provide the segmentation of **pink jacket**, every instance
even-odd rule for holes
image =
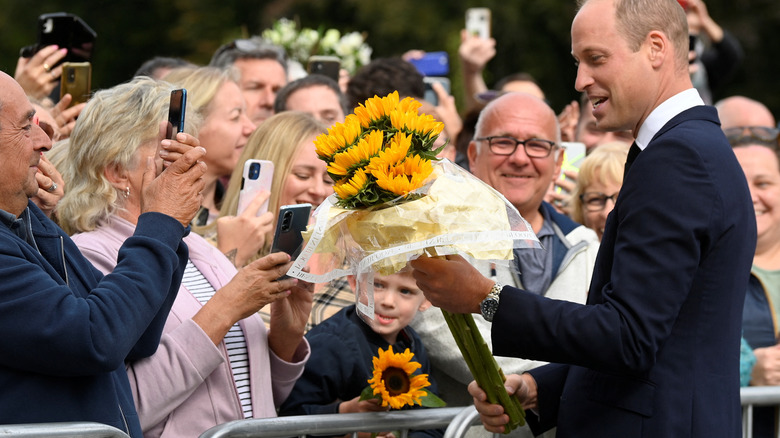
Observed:
[[[159,348],[152,357],[127,365],[127,369],[136,405],[145,437],[193,437],[218,424],[243,418],[224,343],[216,347],[199,326],[190,319],[202,308],[200,302],[182,286],[167,320]],[[268,347],[266,328],[261,318],[256,314],[239,322],[247,341],[253,414],[255,418],[276,417],[276,409],[288,396],[295,382],[302,373],[309,356],[309,346],[306,340],[302,340],[295,355],[295,363],[288,363],[277,357]],[[108,273],[115,267],[120,245],[133,233],[134,225],[115,215],[94,231],[75,235],[73,239],[84,255],[102,272]],[[197,234],[191,232],[184,240],[189,248],[189,258],[217,291],[235,275],[236,269],[220,252]]]

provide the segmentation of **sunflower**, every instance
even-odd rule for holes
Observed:
[[[420,363],[412,361],[413,355],[408,348],[404,353],[394,353],[390,345],[386,351],[378,349],[378,356],[373,358],[373,377],[368,382],[375,395],[381,395],[382,406],[389,406],[394,409],[399,409],[407,405],[422,404],[422,399],[429,394],[424,388],[430,385],[426,374],[412,376],[413,372],[421,367]]]
[[[390,117],[392,127],[409,134],[417,134],[423,137],[438,136],[444,128],[444,124],[436,120],[433,116],[426,114],[418,114],[417,110],[405,112],[398,110],[391,112]]]
[[[355,145],[333,155],[333,160],[328,166],[327,170],[330,175],[337,179],[350,175],[357,167],[366,165],[372,157],[376,156],[382,148],[383,144],[383,132],[372,130]]]
[[[366,186],[368,180],[366,172],[362,169],[358,169],[351,178],[345,178],[337,182],[333,187],[337,195],[342,199],[347,199],[356,195]]]
[[[391,192],[398,196],[405,196],[411,192],[423,186],[424,182],[433,171],[433,167],[429,161],[417,156],[413,156],[408,158],[402,162],[384,169],[372,171],[372,175],[376,178],[376,182],[381,188]]]
[[[363,132],[360,122],[354,114],[348,115],[343,123],[337,123],[329,129],[327,134],[321,134],[316,138],[314,142],[318,156],[325,161],[329,163],[333,160],[333,156],[337,153],[352,146],[360,137]]]

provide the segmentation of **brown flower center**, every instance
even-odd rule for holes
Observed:
[[[411,384],[408,374],[403,369],[395,367],[387,367],[382,374],[382,379],[390,396],[397,396],[406,393],[410,390]]]

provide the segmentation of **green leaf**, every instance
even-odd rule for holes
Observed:
[[[442,407],[446,406],[446,402],[445,402],[435,394],[431,392],[427,389],[423,389],[427,394],[421,398],[421,406],[433,408],[438,407]]]
[[[382,401],[381,394],[375,394],[373,393],[373,389],[370,385],[366,387],[365,387],[363,391],[361,392],[359,400],[361,401],[374,399]]]

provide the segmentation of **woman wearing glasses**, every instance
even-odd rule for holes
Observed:
[[[630,145],[623,142],[610,142],[595,148],[591,154],[587,156],[580,167],[576,186],[572,194],[570,203],[572,219],[595,231],[601,241],[607,216],[612,210],[623,182],[624,167],[628,151]]]

